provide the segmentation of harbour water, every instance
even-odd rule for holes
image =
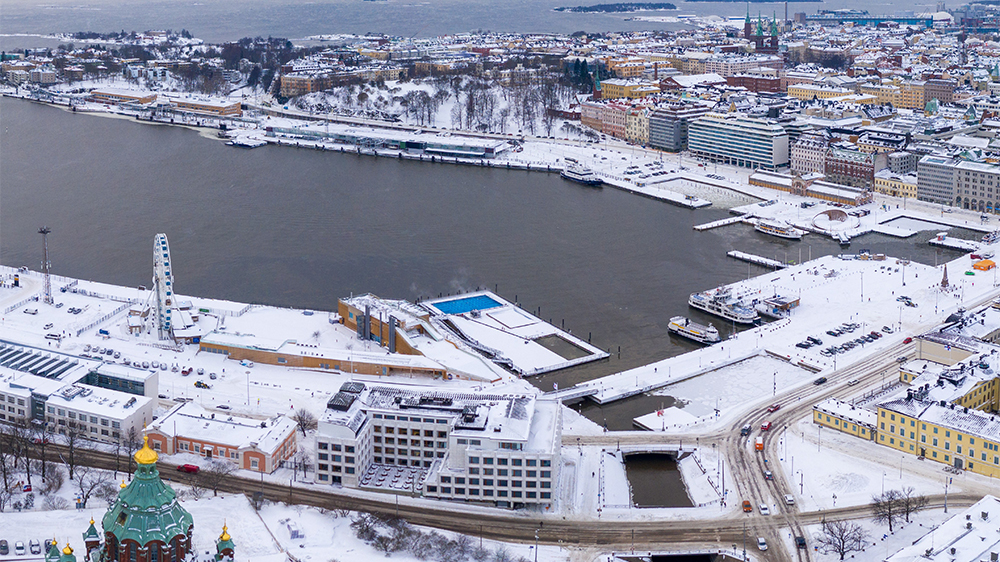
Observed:
[[[226,146],[209,133],[82,114],[20,100],[2,99],[0,149],[0,264],[38,268],[41,260],[40,225],[50,225],[49,250],[54,273],[124,285],[150,285],[150,242],[158,231],[169,235],[179,293],[303,308],[335,310],[337,298],[364,291],[408,300],[488,287],[525,308],[612,353],[612,359],[531,379],[545,391],[648,363],[694,349],[699,345],[668,334],[669,318],[680,314],[717,325],[724,339],[734,327],[688,308],[687,295],[767,271],[725,256],[730,249],[786,260],[841,253],[836,242],[810,234],[801,242],[781,241],[740,224],[698,233],[691,227],[727,216],[725,209],[687,210],[617,190],[582,187],[552,174],[425,163],[268,146],[250,151]],[[957,254],[928,246],[924,234],[905,241],[873,234],[857,240],[854,246],[932,264]],[[584,406],[585,414],[612,429],[630,429],[632,417],[660,408],[665,396],[643,396],[602,407]]]
[[[1,34],[76,32],[161,29],[188,29],[198,37],[210,42],[227,41],[249,36],[271,36],[297,39],[312,35],[344,33],[361,34],[371,32],[408,37],[426,37],[479,30],[527,33],[556,33],[684,29],[686,24],[627,21],[636,14],[591,14],[554,12],[553,7],[589,5],[597,2],[576,0],[398,0],[373,1],[351,0],[247,0],[237,3],[220,0],[205,0],[181,4],[167,0],[90,0],[86,2],[63,0],[6,0],[0,15]],[[907,10],[918,12],[934,10],[937,3],[926,0],[890,0],[874,3],[857,0],[827,0],[823,2],[788,3],[789,18],[795,12],[813,13],[820,9],[855,8],[881,14]],[[747,8],[744,2],[688,2],[675,0],[676,11],[658,13],[654,15],[743,16]],[[784,2],[755,3],[751,7],[752,12],[783,17]],[[0,37],[0,48],[11,49],[44,44],[27,38]]]

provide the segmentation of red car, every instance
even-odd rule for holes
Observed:
[[[767,408],[767,413],[771,413],[775,412],[780,409],[781,405],[776,403],[777,404],[773,404]]]
[[[912,342],[912,337],[908,337],[903,340],[903,341],[904,344],[908,344]]]
[[[765,421],[761,426],[761,431],[768,431],[770,430],[772,426],[772,422],[768,421]]]
[[[196,465],[188,464],[178,465],[177,470],[179,471],[193,474],[197,474],[201,468]]]

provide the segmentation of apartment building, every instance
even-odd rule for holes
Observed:
[[[977,210],[981,212],[997,212],[998,208],[998,199],[1000,199],[1000,166],[991,163],[964,161],[957,164],[955,170],[955,204],[965,209]]]
[[[891,169],[887,168],[875,173],[874,180],[874,188],[877,193],[898,197],[916,197],[918,179],[915,174],[900,174],[894,173]]]
[[[602,109],[601,118],[601,131],[606,134],[617,138],[624,139],[626,135],[627,117],[630,110],[631,106],[621,103],[612,102],[604,104]]]
[[[551,504],[554,491],[558,485],[561,439],[559,402],[539,400],[535,396],[480,393],[448,393],[377,386],[369,388],[360,383],[346,383],[332,399],[320,420],[317,435],[316,482],[394,493],[480,503],[502,507]]]
[[[869,189],[873,187],[877,159],[875,155],[851,149],[834,147],[827,152],[824,164],[824,173],[829,181],[839,184]]]
[[[660,93],[660,89],[655,82],[651,82],[638,79],[631,79],[618,78],[601,81],[601,97],[605,99],[636,99]]]
[[[648,144],[649,140],[649,117],[650,109],[643,107],[635,107],[630,109],[626,116],[626,125],[625,138],[628,142],[644,146]]]
[[[655,148],[675,152],[679,152],[688,148],[688,129],[690,121],[708,113],[710,109],[707,105],[683,102],[676,102],[656,108],[649,116],[649,145]]]
[[[826,153],[829,149],[829,142],[827,138],[818,134],[804,134],[799,137],[790,149],[790,166],[793,173],[805,174],[814,173],[824,173]]]
[[[709,159],[746,167],[773,170],[787,166],[789,162],[789,144],[788,133],[778,124],[769,120],[749,117],[738,114],[709,113],[690,122],[688,132],[688,148],[693,154]]]

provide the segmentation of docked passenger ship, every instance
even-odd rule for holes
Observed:
[[[721,340],[718,330],[710,324],[707,326],[694,322],[683,316],[674,316],[668,325],[669,331],[700,343],[709,344],[716,343]]]
[[[603,185],[603,181],[590,169],[577,163],[571,163],[559,174],[565,179],[586,185],[595,186]]]
[[[798,240],[801,239],[806,232],[790,225],[782,221],[773,221],[760,219],[755,222],[754,230],[767,234],[781,238]]]
[[[736,323],[749,324],[756,322],[759,318],[757,311],[751,306],[746,306],[738,299],[733,296],[731,288],[725,287],[714,290],[691,294],[689,298],[689,305],[693,307],[721,317]]]

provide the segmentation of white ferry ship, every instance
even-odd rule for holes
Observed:
[[[781,238],[798,240],[802,238],[805,232],[781,221],[772,221],[760,219],[755,222],[754,229],[760,232]]]
[[[740,301],[732,296],[731,288],[724,287],[715,290],[691,294],[689,298],[689,305],[693,307],[721,317],[736,323],[747,324],[755,323],[759,318],[757,311],[745,305]]]
[[[669,331],[700,343],[709,344],[718,343],[721,339],[718,330],[710,324],[706,326],[694,322],[683,316],[674,316],[668,325]]]
[[[581,184],[593,186],[599,186],[603,184],[603,181],[590,169],[577,163],[570,163],[565,170],[560,173],[561,177]]]

